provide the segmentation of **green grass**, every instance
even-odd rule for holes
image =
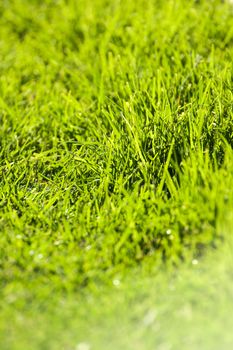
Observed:
[[[233,87],[232,68],[233,46],[233,7],[227,2],[218,1],[156,0],[150,1],[108,0],[46,0],[1,0],[0,5],[0,199],[0,264],[1,298],[4,304],[3,320],[14,316],[17,310],[31,308],[40,315],[40,303],[51,302],[51,292],[56,300],[68,296],[74,301],[92,292],[96,301],[98,286],[111,285],[115,278],[125,278],[140,267],[148,278],[156,266],[165,282],[164,266],[172,271],[177,267],[202,258],[210,249],[220,247],[232,232],[231,225],[224,231],[226,218],[231,214],[233,206]],[[132,281],[129,277],[126,289],[132,290]],[[45,322],[49,323],[49,316],[45,314]],[[41,347],[46,349],[49,339]],[[161,286],[161,299],[165,290]],[[208,274],[202,278],[204,284]]]
[[[159,271],[156,267],[148,276],[148,271],[138,267],[130,272],[126,278],[115,277],[111,286],[100,286],[82,296],[67,295],[59,298],[51,294],[49,299],[40,298],[25,305],[16,305],[13,300],[2,308],[2,317],[0,321],[0,333],[4,335],[0,341],[1,348],[8,350],[42,349],[47,350],[68,349],[72,350],[107,349],[115,350],[119,349],[134,350],[175,349],[206,350],[231,349],[233,342],[233,307],[232,303],[233,293],[233,256],[232,252],[233,246],[232,237],[229,237],[217,252],[209,252],[197,265],[196,261],[184,263],[178,270],[165,270]],[[228,230],[233,217],[222,229]],[[44,285],[41,290],[48,288]]]

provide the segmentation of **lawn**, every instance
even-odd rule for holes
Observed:
[[[116,350],[120,349],[131,350],[217,350],[221,349],[232,350],[233,338],[232,330],[233,326],[233,279],[232,274],[233,268],[232,239],[226,241],[217,252],[210,252],[197,264],[185,263],[177,270],[161,270],[147,271],[137,267],[129,272],[126,278],[116,277],[111,286],[100,285],[96,288],[85,292],[85,295],[74,294],[64,295],[59,298],[53,294],[46,298],[41,297],[42,292],[47,286],[40,287],[40,296],[25,305],[17,305],[12,301],[2,307],[2,316],[0,320],[1,349],[12,350],[23,350],[27,349],[44,350],[98,350],[107,349]]]
[[[233,200],[233,6],[227,1],[151,0],[94,0],[1,0],[0,5],[0,261],[0,293],[1,299],[0,334],[0,348],[4,350],[39,349],[87,350],[92,349],[155,349],[162,350],[185,349],[231,349],[233,341],[228,327],[222,327],[229,314],[233,295],[231,265],[231,243]],[[186,322],[169,316],[182,308],[183,298],[187,317],[195,320],[181,330],[188,335],[193,327],[192,339],[177,332],[178,323]],[[162,326],[154,333],[137,320],[142,318],[150,327],[156,319],[157,307]],[[218,300],[222,300],[220,316],[211,323]],[[174,278],[175,298],[168,296],[167,287]],[[119,332],[120,343],[113,337]],[[206,325],[199,331],[198,322]],[[180,282],[179,275],[184,276],[185,283]],[[114,340],[109,348],[108,338]],[[94,328],[94,335],[88,334]]]

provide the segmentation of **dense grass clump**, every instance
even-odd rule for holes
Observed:
[[[51,284],[55,289],[75,289],[92,281],[103,280],[144,260],[156,265],[160,260],[177,264],[190,254],[197,259],[209,245],[216,247],[225,237],[220,228],[233,204],[233,132],[232,59],[233,55],[232,6],[218,1],[132,1],[128,0],[66,1],[22,1],[13,0],[0,3],[1,56],[0,73],[0,115],[1,185],[0,204],[1,216],[0,257],[2,290],[8,295],[17,284],[19,289],[32,282],[34,286],[43,282]]]

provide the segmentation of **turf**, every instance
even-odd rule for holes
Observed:
[[[4,302],[19,308],[34,301],[35,305],[51,295],[77,295],[95,290],[97,285],[111,285],[116,276],[125,276],[140,265],[149,275],[155,266],[177,267],[188,261],[198,261],[209,249],[218,248],[232,231],[222,229],[233,208],[233,97],[232,93],[233,21],[233,6],[226,1],[175,1],[85,0],[9,1],[5,0],[0,2],[0,163],[1,179],[0,202],[0,261],[1,297]]]
[[[52,296],[47,301],[41,298],[28,304],[25,308],[19,305],[16,309],[13,301],[10,308],[7,304],[2,308],[2,316],[0,320],[0,346],[5,350],[23,350],[27,349],[40,350],[98,350],[107,349],[116,350],[120,349],[131,350],[187,350],[216,350],[221,349],[232,350],[233,338],[232,330],[233,324],[233,286],[232,281],[233,259],[232,251],[233,243],[231,236],[221,247],[217,252],[208,252],[198,264],[184,263],[178,270],[162,271],[155,270],[149,274],[138,267],[130,271],[126,278],[118,278],[114,279],[112,286],[101,286],[97,289],[88,292],[80,298],[79,294],[60,297],[58,300]],[[230,228],[226,224],[224,229]]]

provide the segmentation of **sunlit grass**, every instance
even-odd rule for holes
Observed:
[[[233,8],[227,1],[146,1],[114,0],[22,1],[0,1],[0,162],[1,180],[0,203],[0,272],[2,301],[17,308],[48,299],[53,295],[56,300],[69,293],[72,297],[95,290],[100,285],[109,285],[140,267],[147,271],[148,277],[155,266],[174,269],[185,263],[197,262],[211,249],[221,247],[228,234],[222,228],[233,206],[233,98],[232,94]]]

